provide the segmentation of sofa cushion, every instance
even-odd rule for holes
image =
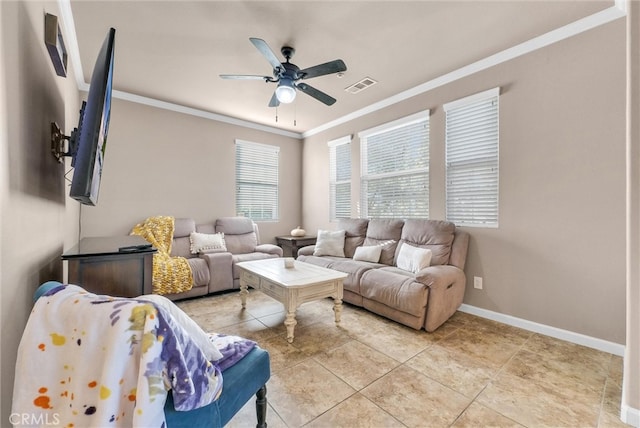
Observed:
[[[348,274],[347,278],[343,279],[343,288],[358,294],[362,294],[361,285],[362,275],[366,272],[372,269],[383,266],[382,264],[368,262],[356,261],[344,258],[335,260],[328,265],[329,268],[335,270]]]
[[[454,240],[451,249],[451,253],[449,259],[449,264],[457,267],[462,270],[464,270],[468,248],[470,234],[457,228],[454,235]]]
[[[409,278],[417,279],[417,275],[409,271],[393,266],[385,266],[380,269],[382,271],[393,273],[397,275],[400,275]]]
[[[195,221],[190,218],[174,218],[174,231],[173,238],[185,237],[189,237],[190,233],[195,231],[196,229]]]
[[[364,245],[376,245],[393,240],[395,242],[384,245],[379,262],[386,265],[393,265],[394,261],[397,244],[400,239],[403,227],[404,221],[395,219],[371,219],[368,224],[366,237],[364,241]]]
[[[399,249],[396,264],[398,268],[415,273],[416,273],[422,269],[429,266],[432,256],[432,251],[427,248],[421,248],[413,246],[405,242],[402,242]]]
[[[190,250],[191,243],[189,237],[185,237],[173,238],[170,254],[171,257],[179,257],[190,258],[194,257]]]
[[[317,239],[313,256],[331,256],[344,257],[345,230],[330,231],[319,229],[317,233]]]
[[[369,221],[368,219],[340,219],[337,225],[337,229],[345,230],[345,234],[344,251],[345,257],[353,258],[356,248],[363,245],[366,234]]]
[[[255,233],[247,233],[249,234],[235,235],[229,235],[225,234],[225,241],[227,250],[233,254],[245,254],[252,253],[257,245],[257,239]]]
[[[177,256],[182,257],[189,258],[193,257],[190,250],[190,245],[191,245],[189,237],[192,232],[195,232],[196,227],[194,219],[186,218],[174,218],[174,228],[172,244],[170,254],[173,257]]]
[[[204,259],[196,258],[188,258],[187,261],[191,269],[194,282],[193,286],[195,287],[204,286],[208,286],[210,278],[210,273],[208,265]]]
[[[233,254],[244,254],[253,252],[258,244],[258,241],[253,222],[251,219],[244,217],[224,217],[216,220],[216,232],[220,233],[224,233],[227,250]]]
[[[257,252],[252,253],[238,254],[232,255],[232,270],[234,279],[240,279],[240,269],[236,267],[237,263],[248,261],[259,260],[271,258],[276,258],[279,256],[276,254],[263,253]]]
[[[303,262],[308,263],[327,268],[336,260],[341,260],[345,259],[341,257],[325,256],[301,255],[299,253],[297,260]]]
[[[255,232],[254,227],[254,223],[250,218],[244,217],[223,217],[216,220],[216,232],[221,232],[230,235],[238,235],[250,233]]]
[[[411,219],[406,219],[402,231],[401,242],[407,242],[417,247],[426,248],[430,249],[432,253],[431,265],[439,265],[448,264],[451,252],[451,248],[454,238],[455,226],[452,222],[433,220]]]
[[[385,305],[386,306],[408,313],[416,317],[423,317],[425,313],[426,309],[429,290],[427,286],[415,281],[414,275],[401,273],[387,268],[380,269],[371,269],[364,272],[361,279],[361,295],[365,298]]]
[[[382,264],[357,261],[347,258],[327,256],[298,256],[296,260],[335,270],[348,274],[348,277],[343,280],[343,286],[344,290],[347,290],[359,295],[361,294],[360,285],[362,274],[368,270],[379,267],[384,267]]]
[[[236,254],[232,255],[232,261],[234,264],[236,263],[248,261],[268,259],[271,258],[276,258],[279,256],[276,254],[265,253],[259,252],[253,252],[255,253],[240,254]]]
[[[199,233],[211,234],[216,233],[215,228],[215,223],[207,223],[203,224],[198,224],[196,225],[196,229],[195,231]]]

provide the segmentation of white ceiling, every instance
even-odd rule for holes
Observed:
[[[95,58],[109,27],[116,28],[114,90],[299,133],[304,133],[319,127],[485,58],[612,7],[614,1],[483,1],[145,1],[74,1],[70,3],[85,83],[89,81]],[[271,74],[271,66],[249,41],[249,37],[263,38],[279,57],[281,45],[290,45],[297,50],[292,62],[303,68],[341,58],[349,68],[342,78],[332,75],[306,80],[309,84],[337,99],[335,104],[329,107],[300,92],[295,102],[278,108],[278,123],[275,110],[267,106],[276,84],[259,81],[234,81],[219,79],[218,74]],[[370,77],[380,82],[357,95],[348,93],[343,89],[365,77]]]

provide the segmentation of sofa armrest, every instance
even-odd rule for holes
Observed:
[[[278,257],[282,257],[283,255],[283,249],[273,244],[260,244],[255,247],[255,252],[261,252],[263,253],[277,255]]]
[[[214,252],[212,253],[208,253],[200,254],[199,257],[206,260],[208,265],[210,274],[209,291],[210,292],[233,289],[233,275],[232,254],[228,252]]]
[[[315,245],[309,245],[307,246],[301,247],[298,251],[298,256],[303,255],[308,256],[313,255],[315,249]]]
[[[426,331],[431,332],[435,330],[455,313],[463,301],[466,285],[466,277],[464,271],[452,265],[435,265],[423,269],[416,274],[416,280],[430,288],[429,289],[428,307],[425,319],[424,327]]]
[[[450,288],[451,285],[458,282],[466,283],[466,277],[463,271],[455,266],[449,265],[435,265],[433,266],[429,266],[421,270],[415,274],[416,281],[426,285],[431,289],[435,289],[437,290]]]

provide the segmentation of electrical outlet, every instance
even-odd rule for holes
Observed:
[[[483,289],[483,278],[481,277],[474,276],[474,288],[477,289]]]

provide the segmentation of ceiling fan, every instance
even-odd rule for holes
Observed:
[[[287,46],[281,48],[282,55],[286,58],[286,62],[280,62],[272,50],[264,40],[257,38],[249,38],[252,43],[268,61],[273,68],[273,76],[220,74],[220,77],[224,79],[251,80],[261,80],[278,84],[269,104],[270,107],[277,107],[281,103],[291,103],[295,98],[297,89],[329,106],[335,103],[336,99],[321,91],[303,82],[298,81],[330,74],[343,72],[347,70],[345,63],[339,59],[307,68],[301,69],[289,61],[295,52],[294,48]]]

